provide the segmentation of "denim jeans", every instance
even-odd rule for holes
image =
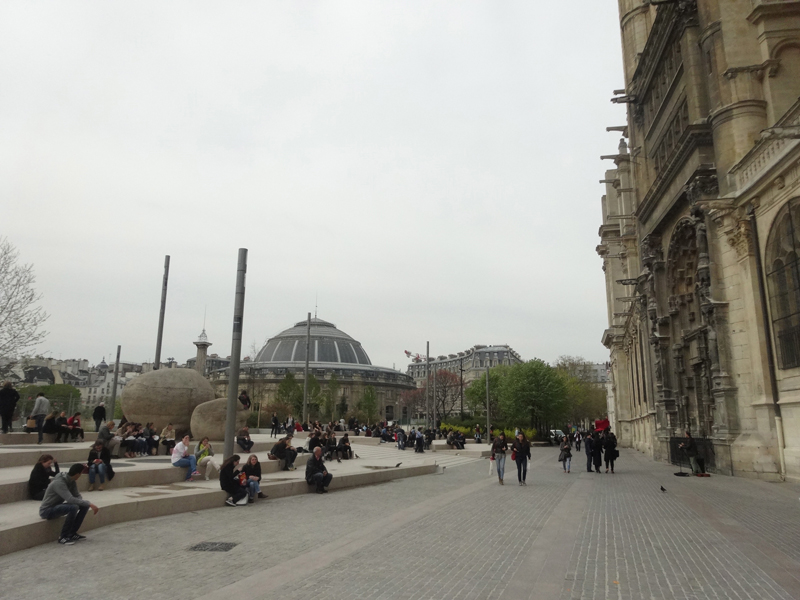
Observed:
[[[40,509],[39,513],[41,518],[49,520],[57,518],[62,516],[66,516],[66,518],[60,534],[60,538],[68,538],[77,533],[89,509],[89,506],[82,507],[75,504],[69,504],[65,503],[46,509]]]
[[[188,467],[187,471],[186,480],[191,479],[192,473],[196,471],[196,458],[192,453],[188,456],[180,459],[176,462],[172,463],[174,467]]]
[[[527,456],[522,456],[520,459],[519,456],[516,460],[518,472],[518,482],[525,482],[526,478],[527,470]]]
[[[100,483],[102,486],[105,482],[106,476],[106,467],[105,463],[92,463],[89,468],[89,480],[90,484],[94,484],[96,475],[99,476]]]
[[[35,415],[34,418],[36,423],[36,427],[38,435],[38,441],[40,444],[43,440],[43,427],[46,415]]]
[[[564,471],[569,471],[571,466],[571,457],[566,457],[563,462],[563,467]]]
[[[500,480],[504,479],[504,469],[505,465],[506,455],[501,453],[496,453],[495,460],[498,477]]]
[[[261,492],[259,482],[252,480],[248,479],[247,486],[248,494],[251,499],[255,497],[259,493]]]

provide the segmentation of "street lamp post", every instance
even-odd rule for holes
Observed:
[[[463,403],[463,371],[464,373],[463,364],[463,355],[460,359],[460,365],[459,369],[460,373],[460,415],[462,422],[464,418]]]
[[[486,369],[486,405],[487,425],[486,432],[487,438],[487,442],[490,441],[490,415],[489,392],[489,367],[487,362]]]

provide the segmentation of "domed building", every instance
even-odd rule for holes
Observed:
[[[336,404],[346,404],[349,410],[354,410],[368,385],[376,390],[379,420],[394,420],[401,417],[398,411],[400,393],[416,387],[413,378],[399,371],[373,365],[361,343],[329,322],[316,318],[311,320],[309,354],[309,373],[313,374],[324,391],[335,374],[339,387]],[[302,389],[305,368],[307,321],[302,321],[270,338],[253,360],[243,360],[240,365],[239,389],[247,389],[253,401],[268,404],[274,401],[278,387],[288,374],[292,373]],[[229,369],[221,369],[211,373],[211,382],[219,396],[226,396]]]

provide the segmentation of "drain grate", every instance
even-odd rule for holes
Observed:
[[[189,548],[190,551],[201,551],[224,552],[229,551],[239,543],[221,542],[204,542],[195,545]]]

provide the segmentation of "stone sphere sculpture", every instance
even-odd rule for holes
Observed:
[[[199,405],[195,408],[191,418],[191,429],[193,440],[199,440],[206,436],[212,441],[224,441],[227,412],[227,398],[218,398]],[[244,426],[251,411],[244,408],[237,400],[236,423],[236,433]]]
[[[124,415],[129,421],[145,423],[152,422],[159,431],[171,422],[177,432],[181,433],[189,431],[192,413],[197,406],[215,398],[215,393],[210,383],[195,370],[183,368],[162,369],[137,376],[125,387],[121,395],[121,403]]]

